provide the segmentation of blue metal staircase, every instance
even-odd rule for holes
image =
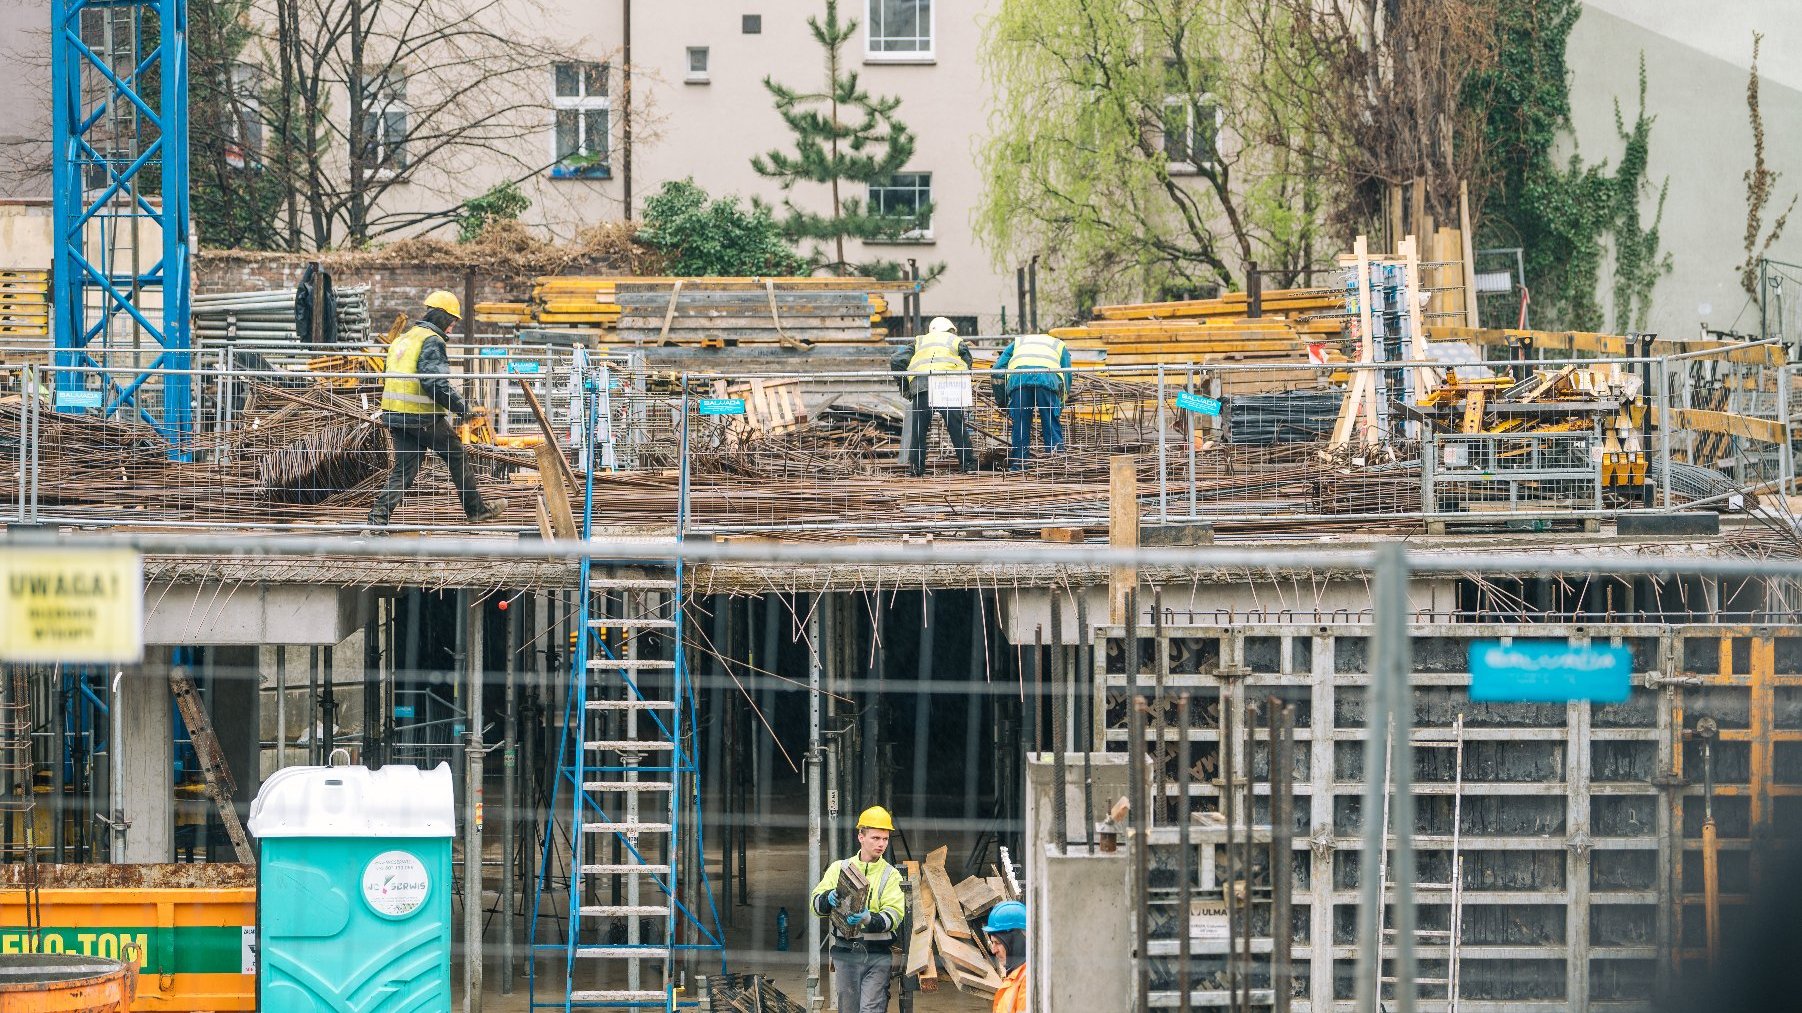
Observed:
[[[712,952],[723,954],[723,939],[703,857],[695,704],[683,653],[683,575],[680,561],[625,573],[583,556],[571,677],[559,737],[557,777],[532,909],[530,1004],[535,1009],[678,1009],[695,1003],[682,992],[682,966]],[[595,440],[610,412],[607,369],[602,367],[584,377],[586,462],[602,462]],[[566,911],[562,939],[540,940],[540,909],[558,910]],[[589,539],[594,523],[594,467],[585,484],[581,534]],[[551,873],[560,867],[568,870],[566,888]],[[541,975],[540,961],[557,967]]]

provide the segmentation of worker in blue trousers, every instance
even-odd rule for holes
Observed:
[[[1065,449],[1060,413],[1070,388],[1071,355],[1063,340],[1048,335],[1032,334],[1017,336],[996,361],[994,369],[1006,371],[1005,392],[1011,427],[1008,463],[1010,470],[1022,470],[1029,459],[1034,418],[1038,417],[1045,453],[1054,453]]]

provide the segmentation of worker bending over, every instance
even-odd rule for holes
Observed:
[[[843,935],[837,919],[831,919],[830,951],[836,1006],[839,1013],[886,1013],[889,1004],[892,951],[896,934],[906,914],[906,904],[897,870],[883,859],[894,826],[889,812],[878,805],[861,812],[857,823],[858,855],[831,863],[812,892],[811,907],[816,915],[827,916],[847,900],[838,889],[843,868],[852,864],[868,883],[866,905],[843,918],[852,928],[852,936]]]
[[[1028,1009],[1025,961],[1026,953],[1026,908],[1022,902],[1009,900],[996,905],[990,912],[984,927],[991,955],[1004,970],[1002,985],[993,998],[992,1013],[1025,1013]]]
[[[426,296],[424,318],[393,341],[387,355],[381,409],[393,445],[394,466],[367,519],[376,528],[384,527],[419,473],[429,449],[445,461],[469,521],[479,523],[495,519],[506,509],[503,503],[485,505],[469,471],[461,442],[448,419],[447,412],[468,423],[474,416],[450,382],[446,331],[461,318],[460,302],[453,293],[440,290]]]
[[[975,472],[976,463],[966,426],[966,409],[972,406],[968,373],[973,361],[971,352],[957,334],[955,326],[946,317],[934,317],[926,333],[916,338],[907,366],[907,393],[911,400],[911,425],[913,442],[908,459],[909,473],[915,476],[923,475],[932,414],[935,408],[943,419],[963,472]],[[954,379],[962,380],[961,384],[945,382]]]
[[[1005,386],[1011,433],[1008,463],[1010,470],[1022,470],[1029,459],[1034,417],[1039,417],[1042,440],[1046,454],[1063,451],[1064,441],[1060,415],[1070,387],[1071,356],[1063,340],[1047,335],[1035,334],[1017,336],[997,359],[994,369],[1007,371]]]

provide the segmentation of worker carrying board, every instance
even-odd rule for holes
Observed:
[[[454,414],[460,422],[471,422],[475,416],[450,382],[447,330],[461,318],[461,303],[453,293],[441,290],[430,293],[424,301],[427,310],[422,319],[392,342],[387,356],[381,408],[383,420],[393,443],[394,466],[384,487],[377,496],[367,521],[373,529],[383,528],[418,475],[429,450],[443,459],[458,490],[466,516],[473,524],[492,520],[504,513],[505,503],[485,504],[468,468],[463,447],[446,414]]]
[[[879,805],[861,812],[857,824],[858,855],[831,863],[811,894],[811,906],[815,914],[831,918],[830,947],[836,1007],[841,1013],[886,1013],[889,1004],[892,954],[898,930],[906,916],[906,903],[898,871],[883,859],[894,827],[890,813]]]
[[[957,334],[955,325],[945,317],[934,317],[925,333],[916,338],[906,366],[907,378],[904,390],[911,401],[910,420],[913,441],[907,459],[908,471],[915,476],[924,475],[927,443],[933,412],[937,412],[943,419],[963,472],[975,472],[976,462],[967,430],[967,413],[974,403],[969,373],[973,360],[971,352]]]
[[[1029,459],[1034,419],[1039,419],[1043,446],[1047,454],[1062,452],[1064,446],[1061,413],[1070,388],[1071,354],[1063,341],[1050,335],[1031,334],[1015,337],[997,360],[993,368],[1006,371],[1005,391],[1010,423],[1009,470],[1022,470]]]

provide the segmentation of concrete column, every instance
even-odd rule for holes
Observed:
[[[126,670],[120,680],[117,704],[121,710],[122,810],[129,827],[125,835],[122,861],[128,864],[165,863],[173,861],[173,697],[168,679],[169,653],[166,648],[148,648],[144,665]]]

